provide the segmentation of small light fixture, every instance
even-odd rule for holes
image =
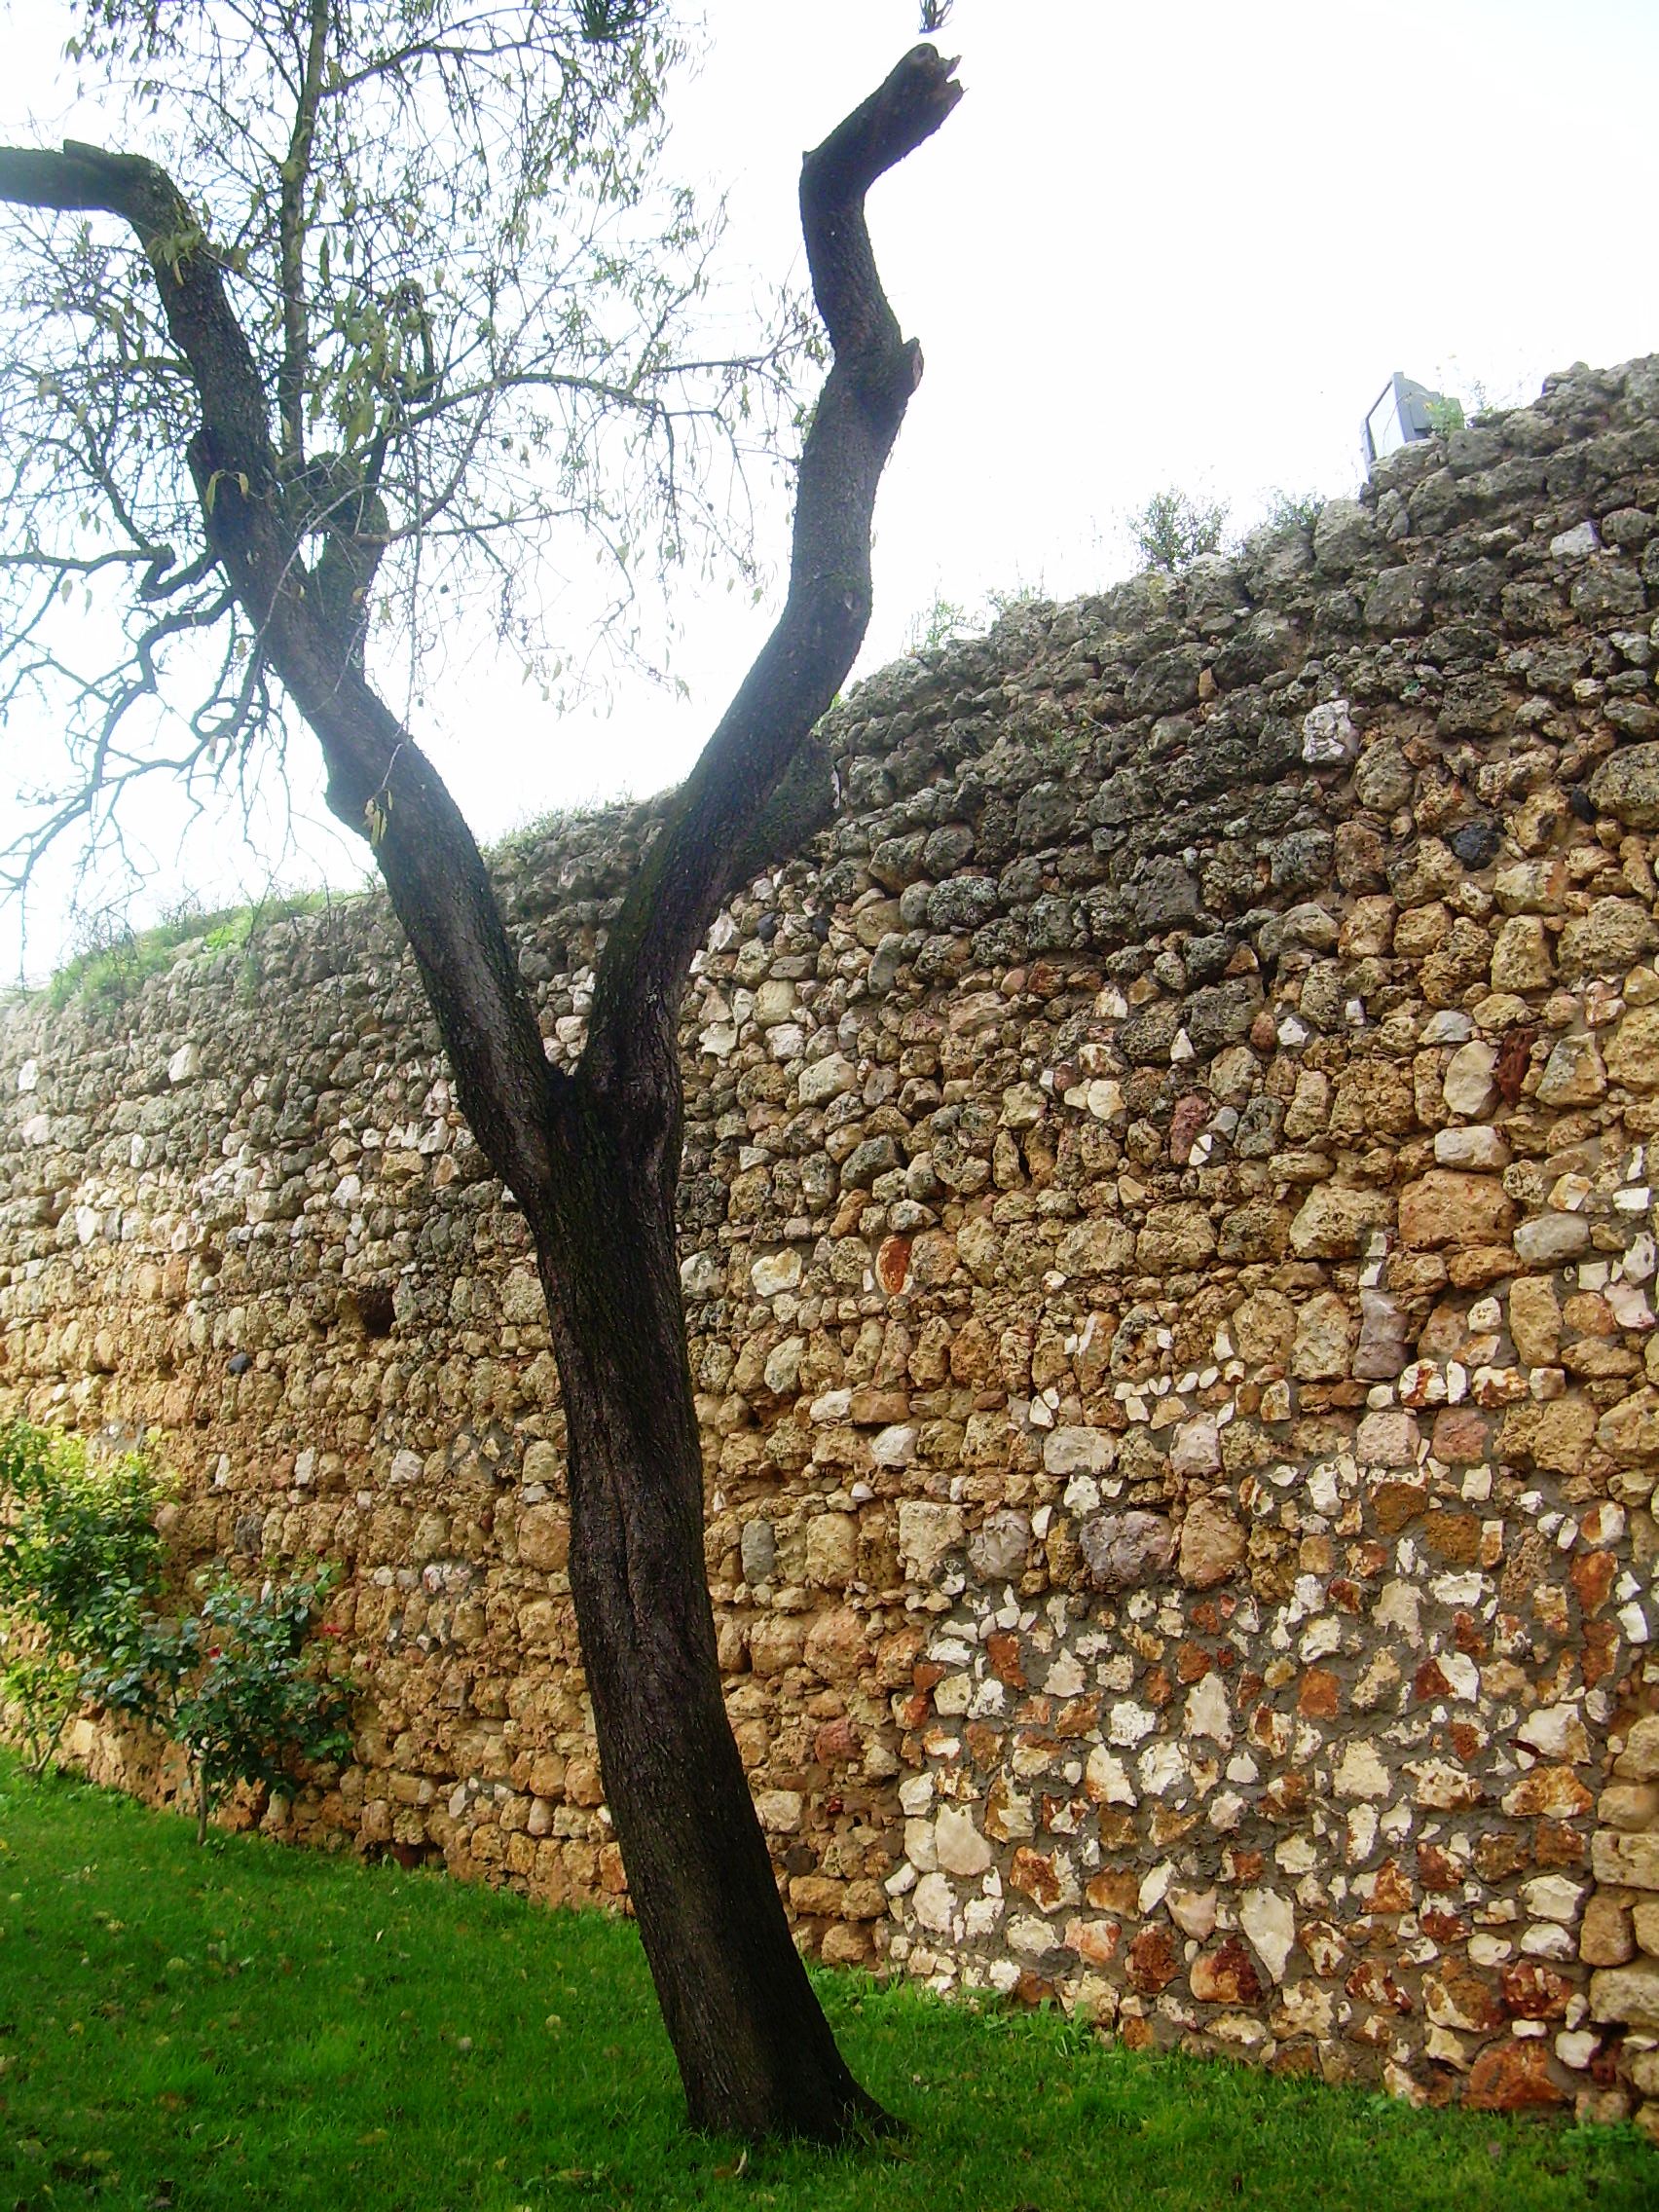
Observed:
[[[1434,411],[1450,409],[1451,404],[1440,394],[1396,371],[1363,419],[1362,445],[1368,475],[1379,460],[1407,444],[1424,439],[1436,433]]]

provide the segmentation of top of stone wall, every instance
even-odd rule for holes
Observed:
[[[1356,810],[1389,811],[1391,748],[1363,750],[1367,718],[1406,705],[1443,741],[1530,730],[1547,746],[1554,700],[1578,679],[1548,673],[1555,631],[1625,612],[1643,628],[1656,525],[1636,481],[1659,461],[1659,355],[1607,371],[1578,367],[1547,381],[1539,401],[1386,456],[1357,498],[1328,501],[1311,526],[1258,530],[1235,553],[1202,558],[1178,577],[1153,571],[1066,605],[1021,602],[988,633],[892,664],[854,687],[819,729],[838,772],[837,817],[805,852],[734,901],[730,919],[744,935],[813,873],[812,908],[882,909],[929,980],[926,939],[970,929],[976,966],[1088,944],[1143,971],[1142,940],[1186,930],[1199,979],[1221,976],[1234,943],[1279,921],[1293,938],[1314,925],[1296,910],[1338,867],[1333,833]],[[383,893],[271,924],[247,953],[186,945],[171,969],[115,1007],[18,995],[0,1011],[5,1059],[80,1067],[115,1049],[153,1088],[180,1080],[173,1059],[215,999],[249,1001],[279,973],[285,990],[409,991],[413,967]],[[528,980],[542,1000],[556,1056],[574,1049],[600,937],[673,794],[570,816],[498,850],[493,870]],[[1596,735],[1562,741],[1553,771],[1571,786],[1618,740],[1659,735],[1659,713],[1643,699],[1612,697]],[[1463,866],[1481,866],[1497,832],[1475,798],[1436,826]],[[1389,873],[1435,862],[1392,854]]]

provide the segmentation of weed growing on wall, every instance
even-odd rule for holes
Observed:
[[[1155,495],[1125,518],[1143,568],[1179,573],[1198,558],[1221,550],[1230,509],[1225,502],[1206,502],[1173,486]]]

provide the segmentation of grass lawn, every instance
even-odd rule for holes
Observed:
[[[1659,2205],[1659,2155],[1631,2132],[1411,2112],[1384,2098],[1339,2092],[1228,2066],[1133,2057],[1054,2017],[974,2012],[846,1974],[825,1973],[819,1987],[857,2073],[910,2127],[903,2142],[830,2157],[797,2150],[750,2154],[685,2133],[672,2063],[632,1927],[597,1916],[551,1913],[507,1895],[230,1837],[197,1850],[189,1824],[70,1781],[34,1784],[0,1756],[0,2212],[72,2206],[383,2212],[609,2205],[1062,2212],[1085,2207],[1499,2212],[1653,2212]]]

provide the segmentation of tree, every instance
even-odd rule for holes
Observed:
[[[723,1706],[701,1553],[702,1473],[676,1259],[675,1198],[683,1116],[677,1026],[690,961],[729,891],[800,822],[806,740],[850,669],[870,614],[870,527],[877,483],[922,368],[879,283],[864,209],[868,188],[936,131],[961,96],[951,63],[921,45],[803,161],[800,201],[808,266],[832,358],[800,453],[789,590],[781,616],[642,861],[600,957],[586,1046],[573,1074],[550,1069],[479,850],[438,775],[367,674],[365,623],[380,559],[397,531],[427,526],[392,515],[380,451],[447,395],[461,338],[426,358],[417,300],[395,309],[396,260],[378,262],[352,297],[378,303],[385,341],[342,332],[322,389],[361,394],[340,429],[345,477],[313,487],[294,426],[306,424],[319,369],[308,302],[321,248],[303,251],[331,88],[355,82],[333,0],[266,0],[274,72],[287,87],[293,127],[255,213],[274,290],[252,290],[201,209],[151,158],[71,143],[57,151],[0,149],[0,202],[87,218],[64,259],[85,270],[84,288],[54,306],[114,331],[113,390],[92,463],[138,591],[166,589],[177,556],[121,498],[129,431],[186,460],[203,548],[179,619],[227,601],[246,642],[244,664],[291,704],[321,745],[332,810],[369,842],[410,943],[477,1141],[523,1209],[547,1303],[569,1435],[571,1575],[606,1788],[629,1889],[694,2123],[751,2137],[792,2132],[830,2141],[885,2118],[843,2064],[794,1950]],[[522,47],[524,119],[535,120],[535,72],[653,35],[654,0],[529,1],[505,15],[538,29]],[[472,61],[453,58],[453,27],[501,18],[425,0],[384,0],[360,13],[403,25],[408,40],[370,81],[394,113],[429,62],[452,104]],[[145,57],[165,37],[155,0],[97,0],[92,19]],[[586,90],[546,154],[548,165],[588,159]],[[105,219],[125,224],[136,241],[147,290],[115,276]],[[593,92],[593,116],[645,81],[627,70]],[[617,401],[640,406],[644,369]]]

